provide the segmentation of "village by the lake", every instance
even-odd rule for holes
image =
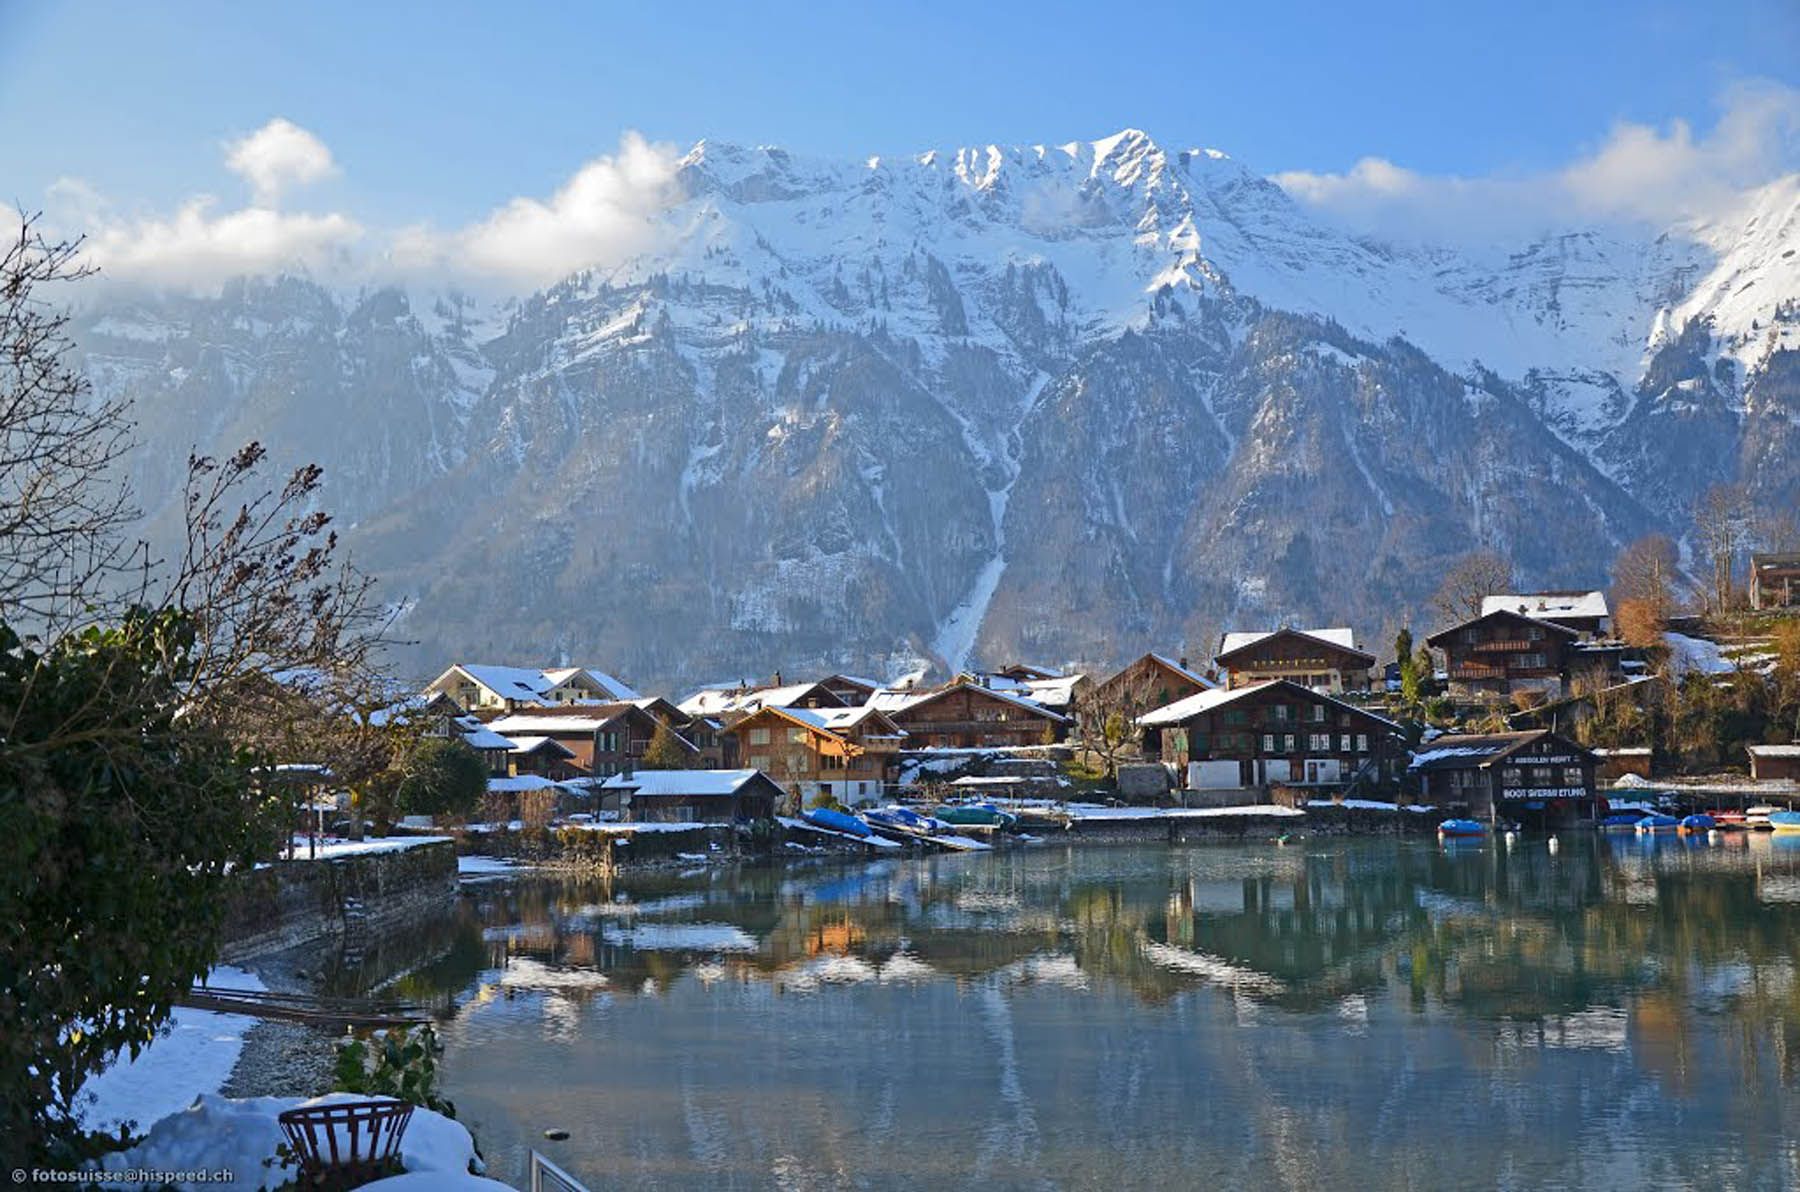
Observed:
[[[0,1184],[211,1192],[776,1192],[1800,1190],[1800,3],[1465,5],[817,5],[121,4],[0,0],[0,788]]]

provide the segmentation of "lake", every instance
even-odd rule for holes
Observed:
[[[447,1088],[500,1178],[520,1181],[534,1145],[594,1187],[1099,1187],[1800,1187],[1800,841],[1739,833],[1708,840],[1579,835],[1472,846],[1403,839],[1316,839],[1288,845],[1044,846],[1004,853],[629,876],[606,882],[527,878],[465,886],[445,955],[398,987],[441,1014]]]

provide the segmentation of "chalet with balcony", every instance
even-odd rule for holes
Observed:
[[[907,734],[908,748],[1020,747],[1053,743],[1065,737],[1073,718],[1018,695],[966,680],[933,692],[893,691],[878,693],[869,706],[881,709]]]
[[[1342,787],[1360,775],[1377,786],[1393,780],[1404,764],[1404,747],[1396,723],[1292,680],[1278,679],[1236,687],[1205,690],[1142,716],[1137,723],[1158,741],[1161,759],[1183,775],[1185,789],[1200,791],[1250,790],[1275,785],[1306,787]]]
[[[523,708],[489,723],[488,728],[510,738],[542,736],[552,738],[570,751],[578,771],[594,777],[605,777],[635,769],[662,721],[634,702],[600,705]],[[701,752],[677,731],[675,739],[698,763]]]
[[[1800,607],[1800,553],[1753,553],[1750,562],[1749,599],[1752,609],[1763,610]]]
[[[1564,626],[1589,639],[1603,638],[1611,631],[1610,611],[1605,592],[1597,590],[1559,590],[1531,593],[1490,595],[1482,599],[1481,615],[1504,611]]]
[[[1596,772],[1601,760],[1591,751],[1555,733],[1542,729],[1523,732],[1445,735],[1434,738],[1413,755],[1408,768],[1408,784],[1416,784],[1417,798],[1442,810],[1492,822],[1522,821],[1548,825],[1572,823],[1597,817]]]
[[[783,788],[802,801],[823,793],[847,805],[879,799],[886,783],[894,779],[900,746],[907,734],[885,713],[870,706],[851,708],[806,708],[766,707],[743,717],[724,733],[735,742],[736,753],[752,769],[768,774]]]
[[[1579,633],[1570,627],[1505,610],[1497,610],[1444,630],[1426,639],[1429,646],[1443,652],[1447,658],[1446,675],[1451,695],[1466,699],[1505,698],[1524,691],[1553,700],[1561,697],[1570,673],[1570,662]]]
[[[777,673],[775,683],[762,686],[720,686],[704,688],[683,699],[678,706],[686,715],[712,717],[729,725],[767,707],[822,709],[847,706],[845,701],[824,682],[781,684]]]
[[[1236,632],[1223,634],[1214,664],[1225,673],[1227,687],[1240,687],[1282,678],[1327,693],[1368,690],[1375,657],[1357,648],[1354,631],[1347,627],[1303,630],[1286,627],[1273,631]]]

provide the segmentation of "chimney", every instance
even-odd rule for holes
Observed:
[[[1178,662],[1181,669],[1185,670],[1189,669],[1189,659],[1186,655],[1179,657]]]
[[[782,675],[780,671],[776,670],[773,675],[773,685],[777,687],[782,686]]]

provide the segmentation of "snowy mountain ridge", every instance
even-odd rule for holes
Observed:
[[[1095,661],[1188,642],[1202,656],[1215,629],[1329,617],[1384,632],[1430,591],[1433,567],[1478,542],[1513,551],[1534,582],[1593,583],[1618,542],[1656,525],[1680,532],[1699,486],[1730,477],[1775,500],[1800,490],[1796,372],[1800,179],[1783,179],[1746,198],[1742,217],[1656,233],[1571,231],[1492,255],[1373,243],[1325,223],[1277,186],[1216,149],[1167,150],[1129,129],[1098,141],[834,161],[701,141],[679,162],[675,200],[656,218],[648,249],[496,309],[382,290],[349,299],[297,278],[236,282],[216,298],[147,298],[90,313],[82,334],[97,387],[130,396],[167,441],[145,454],[170,459],[252,434],[326,464],[356,545],[410,607],[423,652],[603,656],[642,680],[806,663],[872,669],[1019,656]],[[1352,556],[1370,563],[1351,594],[1334,574]]]

